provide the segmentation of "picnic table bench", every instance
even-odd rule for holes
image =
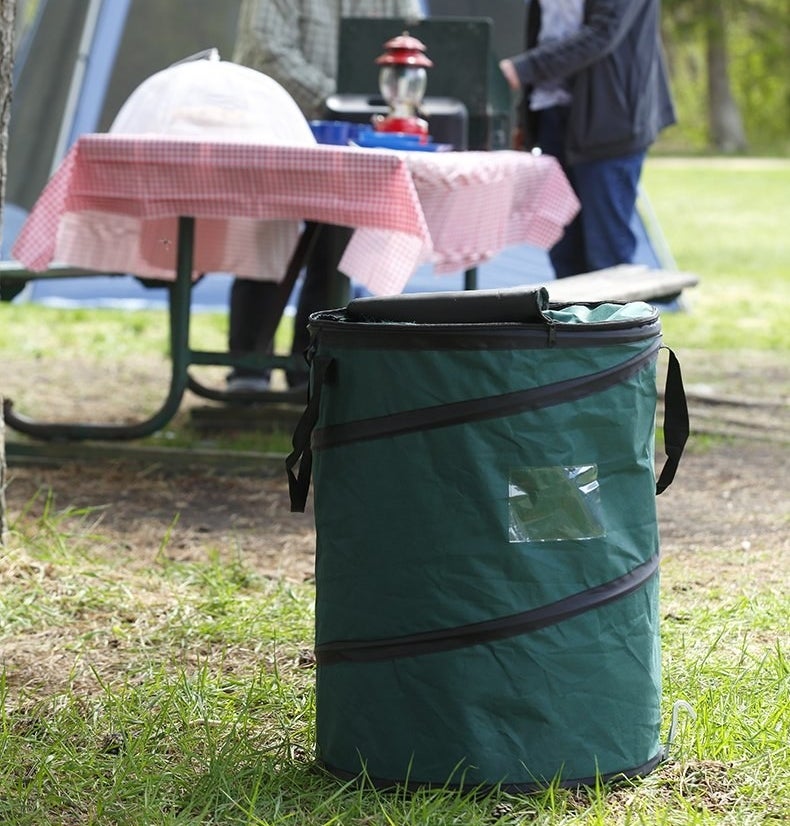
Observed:
[[[620,265],[614,267],[560,279],[543,282],[540,286],[546,286],[551,301],[560,303],[579,302],[600,302],[607,301],[628,302],[632,301],[661,302],[677,296],[686,288],[696,286],[699,280],[697,276],[689,273],[652,268],[645,265]]]
[[[616,301],[620,302],[639,301],[655,302],[677,297],[684,289],[698,285],[698,277],[692,274],[651,268],[641,265],[622,265],[616,267],[536,284],[547,288],[550,300],[559,303]],[[249,355],[240,359],[228,353],[214,353],[191,350],[188,340],[190,283],[183,282],[165,282],[169,288],[170,344],[175,374],[183,373],[186,377],[186,386],[198,395],[217,401],[228,401],[227,395],[204,387],[185,371],[189,364],[215,364],[278,367],[292,370],[304,365],[298,357]],[[153,418],[137,425],[102,425],[98,435],[93,426],[67,425],[43,426],[29,421],[15,413],[11,400],[3,400],[4,414],[9,426],[32,435],[47,438],[82,438],[99,435],[111,438],[133,438],[147,434],[165,425],[178,408],[184,389],[177,383],[163,407]],[[54,265],[44,272],[32,272],[16,261],[1,261],[0,266],[0,300],[9,301],[18,295],[29,281],[40,278],[61,278],[88,277],[96,274],[78,267]],[[304,390],[290,391],[272,391],[252,394],[240,400],[281,405],[304,404]],[[248,413],[241,418],[248,423],[250,418]],[[211,422],[219,417],[211,414]],[[111,273],[120,277],[126,274]]]

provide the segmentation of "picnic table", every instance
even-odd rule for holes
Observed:
[[[227,365],[259,363],[262,356],[193,350],[190,345],[190,296],[193,283],[205,273],[222,272],[286,282],[297,274],[310,247],[311,235],[327,223],[355,228],[339,269],[375,295],[398,294],[417,267],[430,262],[438,275],[473,268],[509,246],[528,243],[546,249],[553,245],[578,210],[578,201],[555,158],[507,150],[492,152],[410,152],[325,145],[293,146],[197,139],[177,136],[98,134],[79,137],[35,204],[12,250],[21,267],[5,270],[5,277],[27,278],[79,267],[87,274],[126,273],[159,280],[169,285],[170,381],[162,406],[149,418],[130,424],[34,421],[15,411],[11,400],[4,401],[6,425],[36,438],[68,440],[140,438],[160,430],[176,413],[187,387],[210,396],[189,373],[189,365]],[[288,357],[267,357],[268,366],[292,366]]]

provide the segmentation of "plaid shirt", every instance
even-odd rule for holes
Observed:
[[[335,90],[340,17],[389,17],[422,18],[420,0],[244,0],[240,12],[238,33],[233,60],[262,72],[278,81],[293,97],[308,119],[322,117],[325,99]]]

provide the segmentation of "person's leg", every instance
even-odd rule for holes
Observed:
[[[536,130],[537,144],[543,153],[557,158],[572,183],[572,176],[565,163],[565,139],[569,108],[564,105],[541,110],[536,113]],[[578,214],[571,223],[566,227],[562,237],[549,251],[549,258],[557,278],[567,277],[582,272],[584,268],[584,249],[581,223]]]
[[[229,308],[229,335],[228,344],[230,352],[243,353],[256,352],[271,353],[271,341],[261,340],[262,331],[271,330],[278,320],[272,317],[278,285],[274,282],[235,278],[231,286]],[[270,371],[246,367],[234,367],[228,378],[230,382],[243,377],[247,378],[268,379]]]
[[[317,237],[310,258],[306,267],[299,296],[294,323],[294,335],[291,353],[302,354],[308,349],[310,337],[308,326],[308,321],[311,314],[330,307],[332,296],[332,280],[335,276],[339,262],[352,233],[350,228],[333,225],[323,225]],[[291,385],[305,382],[305,377],[289,374],[288,379]]]
[[[556,106],[535,111],[536,145],[543,153],[557,158],[561,165],[565,168],[565,138],[567,126],[569,107],[565,106]]]
[[[580,216],[587,272],[633,262],[637,244],[637,239],[631,225],[635,210],[639,182],[645,154],[641,152],[622,157],[577,164],[571,168],[572,183],[582,205]]]
[[[584,252],[584,241],[582,229],[581,214],[579,213],[566,227],[561,238],[549,251],[549,256],[556,278],[563,278],[586,272],[586,266]]]

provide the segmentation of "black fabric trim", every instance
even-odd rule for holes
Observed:
[[[362,663],[439,653],[503,639],[545,628],[607,604],[630,594],[643,585],[658,570],[659,558],[657,554],[623,576],[541,607],[505,617],[449,628],[380,640],[345,640],[320,644],[315,647],[316,661],[320,666],[341,662]]]
[[[462,401],[326,426],[315,430],[312,437],[312,449],[318,450],[449,426],[504,417],[580,399],[609,388],[634,375],[656,357],[662,343],[657,338],[649,348],[616,366],[591,374],[538,387],[487,397]]]
[[[545,790],[552,786],[569,789],[594,788],[600,783],[608,784],[646,776],[654,770],[664,761],[663,750],[640,766],[596,776],[556,781],[552,780],[517,783],[489,783],[473,784],[433,781],[395,780],[373,777],[362,771],[355,773],[337,768],[327,761],[317,760],[316,765],[336,777],[347,782],[357,781],[383,791],[401,789],[414,790],[436,788],[456,790],[467,790],[485,794],[497,789],[507,793],[529,794]]]
[[[394,349],[409,351],[543,349],[548,347],[571,348],[590,346],[607,346],[645,340],[660,335],[661,327],[659,318],[653,317],[639,321],[629,320],[624,322],[589,324],[561,324],[553,322],[542,324],[496,323],[459,324],[426,324],[349,322],[336,310],[310,316],[310,330],[319,337],[322,349],[338,348],[359,350]]]

